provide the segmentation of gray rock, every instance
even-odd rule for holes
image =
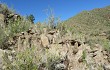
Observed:
[[[60,63],[55,66],[55,70],[65,70],[66,68],[66,66],[64,64]]]

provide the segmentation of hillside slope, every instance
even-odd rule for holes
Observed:
[[[85,42],[90,45],[93,46],[94,44],[98,44],[97,43],[102,45],[103,46],[108,50],[110,50],[109,45],[110,47],[110,6],[108,6],[104,8],[100,8],[94,9],[90,11],[84,11],[73,17],[63,22],[64,26],[65,24],[66,30],[71,30],[69,31],[73,33],[72,34],[73,38],[74,38],[81,41]]]
[[[96,33],[95,34],[103,32],[107,32],[110,31],[110,6],[107,6],[109,7],[95,9],[90,11],[84,11],[73,17],[64,22],[64,24],[65,24],[70,27],[70,25],[73,29],[77,30],[77,32],[85,33],[90,34],[94,33],[92,34]]]

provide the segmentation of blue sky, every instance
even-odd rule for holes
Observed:
[[[84,10],[91,10],[95,8],[100,8],[110,5],[110,0],[0,0],[0,2],[7,4],[9,7],[13,7],[17,12],[18,13],[24,16],[31,14],[32,14],[34,15],[36,20],[34,21],[36,22],[41,21],[41,22],[45,21],[45,19],[47,18],[46,11],[44,10],[51,8],[53,9],[54,13],[54,14],[56,17],[60,17],[62,21],[63,20],[66,20],[71,17],[72,17],[77,14]]]

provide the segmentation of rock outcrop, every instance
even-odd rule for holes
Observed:
[[[56,31],[51,31],[44,33],[39,33],[34,29],[32,28],[30,29],[29,30],[25,32],[21,32],[21,33],[16,35],[8,41],[10,47],[12,47],[17,51],[23,51],[27,48],[30,48],[34,46],[35,47],[39,47],[39,51],[41,49],[46,50],[44,49],[48,50],[49,53],[53,54],[63,57],[67,56],[66,57],[66,58],[62,60],[55,61],[52,65],[51,67],[55,69],[56,70],[96,70],[100,69],[105,70],[109,70],[110,61],[109,57],[110,59],[110,53],[109,53],[105,50],[103,49],[101,45],[97,44],[93,47],[92,48],[88,45],[80,42],[71,38],[70,40],[69,37],[68,37],[64,39],[60,37],[58,39],[58,36],[60,36],[58,32]],[[39,68],[39,70],[45,70],[45,67],[42,63]]]

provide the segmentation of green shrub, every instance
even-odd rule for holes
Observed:
[[[28,49],[27,49],[21,52],[17,52],[12,55],[16,54],[14,55],[16,55],[13,60],[14,61],[10,61],[8,57],[10,55],[7,53],[5,53],[3,57],[4,63],[3,61],[5,68],[5,70],[15,70],[13,69],[20,70],[37,70],[38,68],[38,62],[36,62],[40,60],[39,56],[36,56],[36,52],[35,52],[34,48],[30,48]]]
[[[10,22],[7,28],[7,33],[9,36],[13,36],[15,34],[25,31],[29,29],[31,25],[31,22],[28,21],[24,19],[20,20],[19,20],[12,22],[10,20]]]
[[[45,63],[45,67],[50,70],[51,70],[51,66],[54,62],[60,58],[60,56],[55,55],[57,54],[53,54],[49,52],[47,51],[49,50],[42,51],[44,50],[39,50],[39,52],[37,47],[33,47],[31,48],[27,48],[26,50],[19,52],[17,52],[11,55],[15,56],[14,57],[13,61],[10,61],[8,57],[10,55],[5,53],[3,57],[4,61],[5,70],[14,70],[12,69],[21,70],[38,70],[38,69],[40,65],[41,64]]]
[[[101,43],[105,50],[109,51],[110,53],[110,41],[106,39],[104,39],[104,41],[103,39]]]
[[[6,43],[8,39],[8,38],[5,32],[5,28],[4,30],[0,25],[0,47],[1,49],[5,49],[7,47]]]
[[[34,23],[35,18],[31,13],[30,15],[26,17],[31,23]]]

